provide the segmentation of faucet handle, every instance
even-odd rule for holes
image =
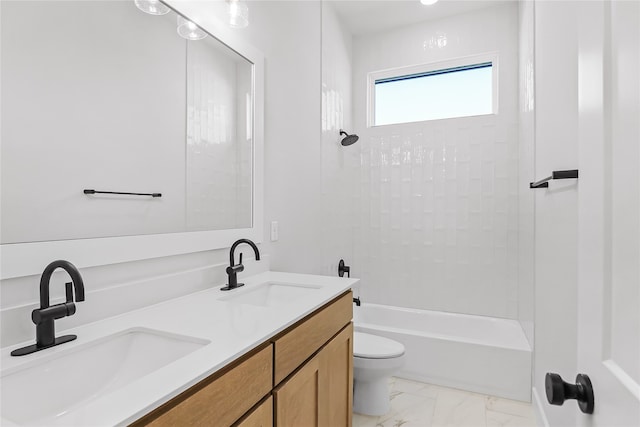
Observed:
[[[82,286],[79,293],[77,287],[75,290],[75,298],[74,295],[74,282],[65,283],[66,303],[80,302],[84,301],[84,292]]]
[[[69,303],[73,302],[74,300],[72,282],[65,283],[66,302]]]
[[[241,251],[239,258],[239,264],[242,265],[243,263],[243,254]]]
[[[71,302],[57,304],[43,309],[36,309],[32,311],[32,319],[33,323],[37,325],[42,323],[47,320],[51,320],[60,319],[75,314],[76,310],[76,305],[72,302]]]

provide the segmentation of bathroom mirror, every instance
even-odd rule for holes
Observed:
[[[80,268],[228,247],[235,240],[242,237],[262,241],[263,175],[264,58],[244,32],[234,29],[197,3],[167,0],[165,4],[150,0],[128,1],[1,1],[1,16],[2,153],[1,160],[1,279],[36,274],[52,259],[69,259]],[[149,4],[166,7],[167,14],[155,15],[141,11]],[[100,191],[142,194],[109,194]]]
[[[214,230],[245,229],[253,226],[254,114],[254,63],[158,1],[2,1],[2,201],[1,244]],[[100,191],[142,194],[109,194]]]

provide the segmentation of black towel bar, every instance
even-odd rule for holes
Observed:
[[[551,176],[545,178],[534,182],[530,183],[530,188],[534,189],[537,188],[548,188],[548,181],[552,180],[565,179],[578,179],[578,171],[576,168],[575,170],[571,170],[553,171]]]
[[[141,193],[121,192],[103,191],[99,191],[92,189],[84,189],[84,194],[105,194],[124,195],[145,196],[149,196],[155,198],[163,197],[161,193]]]

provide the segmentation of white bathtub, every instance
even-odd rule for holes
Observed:
[[[363,303],[360,307],[354,306],[355,330],[387,337],[403,343],[406,349],[406,364],[397,376],[409,379],[524,401],[530,401],[531,383],[531,350],[520,324],[514,320],[432,311],[411,309],[389,306]]]

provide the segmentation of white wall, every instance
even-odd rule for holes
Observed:
[[[322,115],[321,119],[322,141],[322,220],[321,224],[322,242],[322,273],[336,276],[339,259],[344,259],[347,265],[353,264],[353,212],[353,194],[357,187],[355,166],[359,160],[359,149],[357,145],[343,147],[340,143],[343,137],[339,133],[341,129],[353,134],[352,73],[352,35],[341,21],[335,11],[333,2],[324,1],[322,5]]]
[[[140,12],[132,2],[113,1],[71,2],[3,2],[2,51],[3,116],[2,197],[3,206],[2,243],[13,243],[251,227],[251,140],[246,140],[246,106],[252,80],[250,63],[213,37],[187,42],[176,33],[176,13],[156,17]],[[162,198],[83,195],[83,188],[114,191],[162,193]],[[33,29],[24,33],[26,25]],[[78,37],[79,32],[90,36]]]
[[[273,270],[318,274],[321,270],[321,230],[317,225],[321,223],[321,150],[318,120],[321,114],[320,82],[321,8],[320,1],[257,1],[249,3],[252,24],[248,28],[255,46],[264,52],[267,83],[265,93],[265,241],[269,240],[270,221],[279,221],[279,241],[267,245],[272,255],[272,266]]]
[[[362,295],[367,301],[401,306],[512,318],[517,318],[518,148],[518,13],[517,3],[508,3],[470,13],[458,15],[386,32],[358,37],[354,41],[353,85],[355,126],[362,139],[358,144],[361,159],[355,205],[356,217],[354,275],[362,278]],[[368,72],[437,61],[498,51],[499,59],[499,114],[492,115],[366,128],[366,85]]]
[[[536,189],[535,197],[535,334],[533,382],[538,406],[543,410],[550,425],[557,426],[576,425],[577,408],[572,403],[562,406],[551,406],[546,403],[544,382],[545,372],[556,372],[569,382],[576,376],[577,314],[578,193],[576,180],[556,181],[550,189]],[[554,170],[573,169],[578,168],[578,42],[577,19],[580,2],[566,1],[536,1],[535,9],[535,178],[546,177]]]
[[[268,267],[271,259],[273,269],[297,272],[319,273],[321,229],[312,225],[320,223],[320,133],[317,126],[320,112],[320,3],[316,1],[295,2],[261,1],[249,2],[250,26],[243,31],[248,41],[265,54],[265,222],[280,221],[280,241],[269,243],[269,226],[265,227],[265,242],[260,246],[265,262],[253,263],[249,252],[244,250],[247,269],[243,274],[249,274]],[[75,316],[60,321],[59,329],[93,321],[223,283],[226,279],[223,268],[228,262],[228,250],[221,250],[83,269],[87,293],[85,302],[79,303]],[[35,328],[30,319],[30,311],[38,306],[39,275],[0,281],[0,346],[35,339]],[[203,16],[215,11],[213,2],[194,2],[191,7]],[[51,291],[57,302],[62,298],[64,276],[59,273]]]
[[[519,8],[519,146],[518,169],[518,273],[518,318],[532,348],[534,344],[534,208],[535,192],[528,188],[530,182],[535,179],[534,166],[535,134],[535,114],[534,59],[534,0],[527,0],[518,2]]]
[[[251,228],[252,168],[253,137],[246,127],[251,126],[252,118],[246,114],[251,94],[252,80],[252,67],[250,63],[210,36],[202,40],[188,42],[186,61],[186,144],[185,189],[186,231],[244,228]]]

